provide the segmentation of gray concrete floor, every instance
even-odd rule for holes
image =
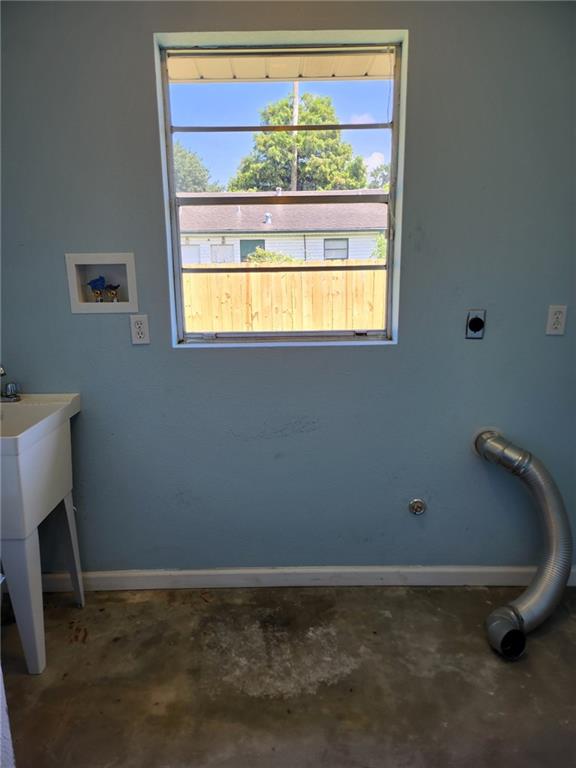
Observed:
[[[576,590],[570,590],[554,618],[530,637],[527,656],[515,663],[504,662],[486,647],[482,623],[490,609],[514,596],[518,590],[492,589],[318,588],[90,593],[85,610],[75,608],[66,594],[45,597],[48,666],[43,676],[26,676],[15,624],[3,627],[3,662],[18,768],[428,768],[434,766],[543,767],[576,765]]]

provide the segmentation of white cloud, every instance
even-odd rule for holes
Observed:
[[[353,114],[350,119],[350,124],[364,124],[377,122],[374,117],[371,113],[362,113],[360,114]]]
[[[367,172],[369,173],[377,167],[385,162],[385,156],[380,152],[373,152],[368,156],[364,158],[365,166],[366,164]]]

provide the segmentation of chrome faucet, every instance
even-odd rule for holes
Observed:
[[[4,388],[0,388],[0,402],[17,402],[21,399],[18,393],[18,385],[12,382],[6,384]],[[0,364],[0,378],[6,377],[6,371]]]

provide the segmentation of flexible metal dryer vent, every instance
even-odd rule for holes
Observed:
[[[489,461],[500,465],[520,478],[529,489],[537,504],[543,529],[544,549],[542,560],[530,585],[519,597],[507,605],[492,612],[485,621],[489,641],[493,649],[509,660],[518,659],[524,651],[526,643],[525,635],[537,627],[550,616],[560,601],[570,574],[572,558],[572,539],[569,520],[559,491],[553,479],[541,461],[526,451],[514,445],[496,431],[483,431],[475,438],[475,447],[479,455]]]

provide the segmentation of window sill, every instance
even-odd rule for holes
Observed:
[[[288,341],[277,341],[267,340],[242,342],[238,341],[213,342],[199,341],[192,341],[173,343],[173,349],[253,349],[276,348],[329,347],[371,347],[396,346],[398,342],[394,339],[370,339],[330,340],[326,339],[311,341],[298,340]]]

